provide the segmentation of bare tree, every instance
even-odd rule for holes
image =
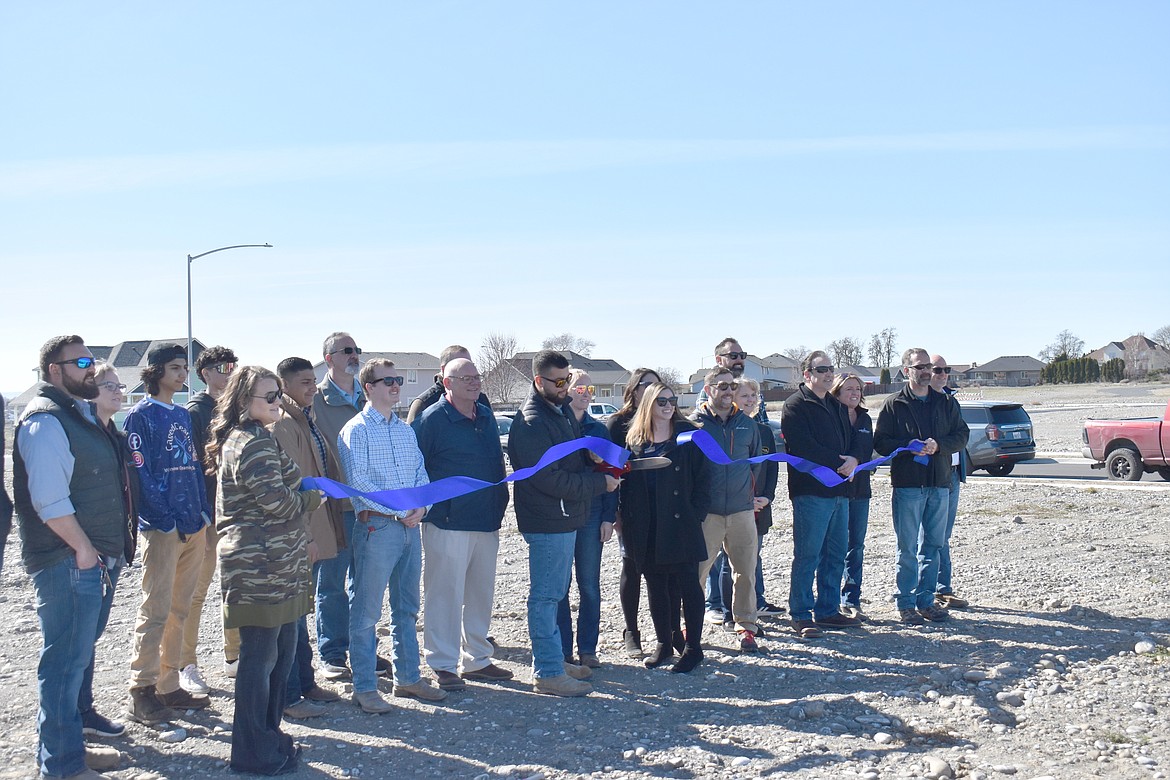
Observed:
[[[478,355],[477,366],[483,378],[482,390],[493,403],[506,403],[519,400],[524,390],[524,377],[508,362],[518,351],[518,343],[514,334],[492,331],[485,336]]]
[[[1047,346],[1038,353],[1038,357],[1046,363],[1051,362],[1055,359],[1063,356],[1070,359],[1080,358],[1083,354],[1084,342],[1067,329],[1058,334],[1055,341]]]
[[[789,347],[782,350],[781,354],[799,363],[803,361],[812,350],[803,344],[796,347]]]
[[[654,369],[663,383],[672,388],[677,386],[683,383],[683,375],[678,369],[671,367],[663,367],[661,366]]]
[[[897,355],[897,333],[895,328],[885,328],[881,332],[873,334],[870,339],[868,347],[868,357],[870,362],[874,367],[883,368],[888,368],[894,365]]]
[[[1153,341],[1166,349],[1170,349],[1170,325],[1166,325],[1154,331],[1149,338]]]
[[[544,339],[541,344],[541,348],[562,351],[571,351],[588,358],[592,349],[596,345],[593,341],[573,335],[570,331]]]
[[[826,349],[836,366],[860,365],[864,359],[862,345],[859,341],[851,337],[843,337],[830,343]]]

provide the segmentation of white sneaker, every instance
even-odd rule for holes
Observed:
[[[238,665],[238,659],[230,661],[225,661],[224,666],[224,670],[225,674],[228,678],[235,679],[237,675]]]
[[[207,695],[211,690],[204,680],[198,667],[194,664],[189,664],[181,670],[179,674],[180,680],[180,687],[184,690],[193,695],[202,696]]]

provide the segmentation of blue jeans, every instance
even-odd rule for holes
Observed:
[[[952,478],[944,543],[939,550],[939,571],[936,592],[940,594],[952,594],[952,567],[950,543],[957,515],[961,482],[959,468],[952,468]]]
[[[563,648],[557,622],[558,605],[568,592],[577,532],[554,534],[528,533],[522,534],[529,547],[530,584],[527,605],[527,619],[532,648],[534,673],[537,678],[549,678],[565,674]]]
[[[840,608],[840,589],[848,540],[848,499],[844,497],[830,498],[804,495],[792,497],[793,513],[793,558],[790,581],[789,612],[794,621],[821,619],[837,614]],[[814,578],[816,585],[815,603],[813,591]]]
[[[573,557],[579,596],[579,607],[577,623],[577,644],[580,654],[596,655],[600,618],[600,573],[602,552],[600,511],[591,514],[589,522],[577,531]],[[564,658],[573,656],[573,625],[568,591],[558,605],[557,622]]]
[[[92,685],[96,644],[107,622],[121,565],[120,561],[103,572],[101,565],[85,570],[77,570],[75,556],[70,556],[32,575],[43,642],[38,668],[38,685],[40,702],[38,759],[43,776],[64,777],[86,770],[82,729],[81,712],[90,710],[93,704]]]
[[[893,489],[892,506],[893,520],[897,546],[896,605],[899,610],[918,608],[922,609],[933,605],[939,569],[939,551],[945,543],[946,516],[950,497],[949,488],[929,488],[903,487]]]
[[[869,497],[848,500],[848,539],[845,560],[845,577],[841,593],[844,605],[860,608],[861,591],[865,544],[865,538],[867,533],[870,503]]]
[[[356,517],[354,511],[346,511],[343,515],[345,534],[350,546],[339,550],[336,557],[318,562],[314,567],[317,584],[315,598],[318,653],[322,660],[337,665],[344,665],[349,649],[349,631],[350,603],[353,597],[353,576],[352,558],[353,532]]]
[[[731,567],[727,561],[726,553],[721,550],[718,554],[707,579],[706,588],[706,609],[719,611],[723,613],[726,622],[732,619],[730,610],[723,605],[732,603],[732,588],[733,584]],[[757,599],[757,609],[762,609],[766,603],[762,564],[762,550],[764,535],[759,533],[757,562],[755,578],[755,591]]]
[[[230,767],[234,770],[271,775],[276,773],[295,750],[292,738],[280,730],[286,699],[285,685],[294,660],[297,637],[297,622],[290,622],[274,628],[251,626],[240,626],[240,654],[236,680]]]
[[[358,524],[352,537],[354,576],[354,593],[350,608],[350,657],[354,693],[377,690],[376,661],[376,624],[382,613],[382,604],[388,589],[393,643],[392,657],[395,683],[404,687],[419,681],[419,651],[416,624],[420,607],[421,539],[419,527],[407,528],[394,518],[370,516],[366,522]]]
[[[286,706],[296,703],[302,699],[304,692],[312,688],[315,684],[314,672],[312,662],[312,652],[307,625],[307,618],[303,615],[296,623],[296,639],[294,653],[294,660],[291,666],[287,681],[285,698]]]

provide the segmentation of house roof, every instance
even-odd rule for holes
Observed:
[[[631,372],[612,359],[586,357],[570,350],[557,351],[568,360],[571,366],[588,372],[595,385],[603,385],[607,386],[624,384],[628,381]],[[508,362],[528,380],[533,380],[531,362],[537,352],[518,352]]]
[[[1037,371],[1044,368],[1046,364],[1032,356],[1026,355],[1022,356],[1003,356],[999,357],[973,368],[972,371],[985,372]]]

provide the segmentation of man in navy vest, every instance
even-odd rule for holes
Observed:
[[[79,335],[50,338],[39,353],[43,384],[17,424],[13,450],[15,507],[21,528],[23,561],[36,589],[38,616],[44,643],[38,665],[39,711],[38,765],[43,777],[101,778],[94,770],[115,768],[119,756],[115,749],[85,746],[83,735],[117,736],[125,732],[122,724],[110,721],[94,710],[92,692],[95,646],[107,622],[117,579],[125,560],[124,524],[127,518],[119,451],[96,421],[90,400],[98,396],[93,356]]]

